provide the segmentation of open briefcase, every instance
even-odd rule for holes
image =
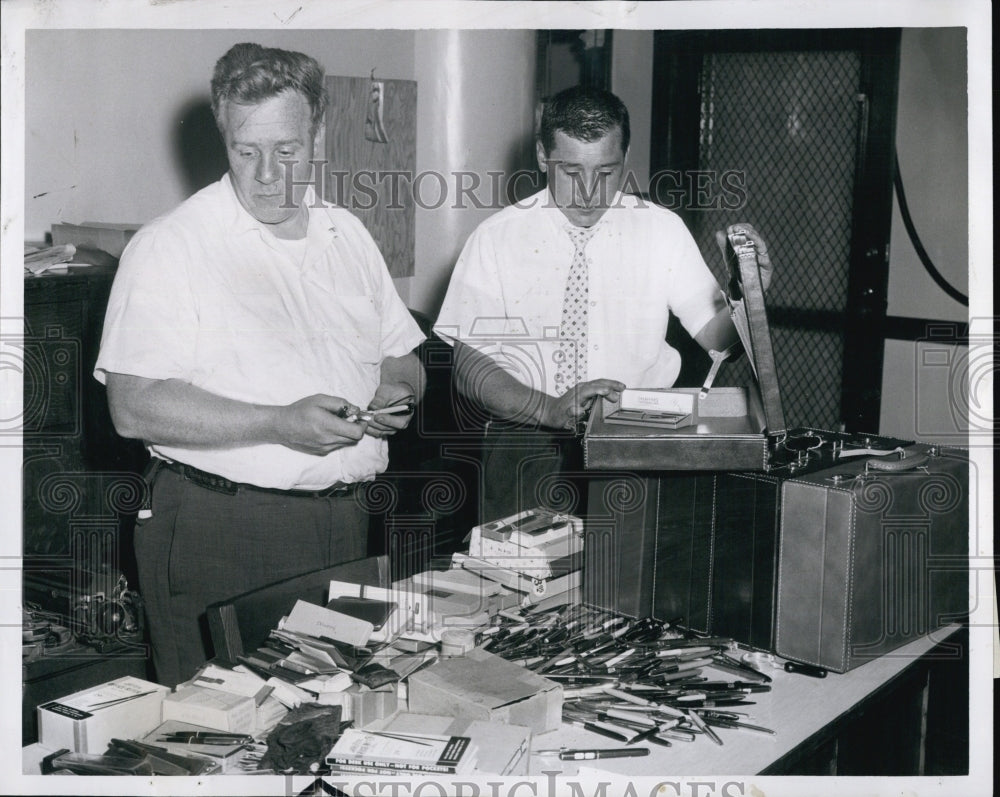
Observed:
[[[691,630],[728,637],[756,649],[837,672],[846,671],[965,615],[968,607],[968,457],[964,451],[863,434],[785,428],[757,262],[751,241],[732,235],[728,297],[734,321],[758,382],[745,388],[697,389],[695,424],[676,430],[607,423],[614,406],[595,407],[584,438],[585,465],[592,473],[587,516],[583,594],[586,603],[628,614],[682,620]],[[714,355],[709,385],[722,359]]]

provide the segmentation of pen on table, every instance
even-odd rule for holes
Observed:
[[[715,663],[711,658],[701,657],[695,659],[685,660],[681,660],[676,663],[659,665],[654,669],[650,671],[650,676],[656,677],[694,670]]]
[[[645,715],[635,712],[624,711],[614,708],[607,708],[606,710],[597,712],[597,719],[607,721],[613,723],[620,721],[627,725],[637,726],[643,729],[655,726],[656,722]]]
[[[627,744],[631,745],[641,741],[649,740],[665,746],[670,746],[670,743],[660,738],[666,732],[676,728],[683,720],[679,718],[675,718],[659,722],[651,729],[645,731]]]
[[[719,681],[706,681],[697,684],[698,690],[715,691],[733,691],[756,692],[767,692],[771,690],[771,686],[769,684],[738,681],[725,682]]]
[[[753,681],[765,683],[770,683],[772,679],[767,675],[753,667],[740,661],[734,659],[725,654],[720,653],[714,657],[711,666],[715,667],[723,671],[736,672],[743,678],[748,678]]]
[[[757,705],[754,701],[741,700],[735,699],[727,700],[707,700],[690,702],[677,704],[685,709],[691,709],[695,708],[700,709],[704,708],[725,707],[751,705]]]
[[[658,706],[655,702],[646,699],[624,690],[611,687],[606,687],[602,690],[607,694],[630,703],[642,706]]]
[[[674,638],[662,640],[661,645],[662,649],[679,648],[686,648],[706,646],[722,650],[728,649],[732,643],[731,639],[724,637],[691,637],[689,638]]]
[[[649,748],[604,748],[606,749],[552,750],[539,750],[536,754],[558,754],[559,760],[587,760],[613,758],[638,757],[647,756],[650,752]]]
[[[687,742],[693,742],[696,737],[693,732],[679,728],[671,728],[661,732],[662,736],[671,739]]]
[[[654,655],[658,658],[665,658],[694,657],[706,654],[710,654],[717,649],[710,646],[682,646],[680,647],[672,647],[656,650]]]
[[[603,662],[603,665],[610,670],[616,665],[634,655],[636,650],[633,648],[629,648],[622,652]]]
[[[691,669],[712,664],[714,661],[711,656],[699,655],[694,657],[682,657],[657,661],[656,670],[660,672],[670,672]]]
[[[669,740],[661,736],[662,731],[655,727],[641,733],[627,744],[631,745],[641,742],[650,742],[662,746],[669,747],[673,745]]]
[[[704,720],[706,724],[716,727],[740,729],[758,732],[774,736],[776,731],[765,727],[737,721],[707,717]]]
[[[601,635],[585,640],[588,644],[583,644],[580,642],[575,643],[574,648],[581,656],[590,657],[609,646],[613,646],[616,641],[612,638],[603,640]]]
[[[432,742],[421,741],[420,738],[413,735],[403,734],[396,734],[380,731],[366,731],[366,733],[382,737],[405,741],[411,743],[421,746],[432,746]]]
[[[150,690],[131,695],[100,702],[87,706],[85,710],[90,711],[95,711],[115,705],[126,702],[146,696],[150,694],[154,694],[156,690]]]
[[[162,734],[163,737],[174,738],[188,738],[192,739],[209,738],[225,738],[243,741],[247,741],[252,740],[252,735],[241,733],[234,733],[223,731],[181,731],[169,731]]]
[[[672,716],[682,717],[684,713],[677,709],[661,705],[640,706],[613,701],[580,701],[575,704],[580,710],[599,711],[615,710],[624,716],[636,715],[643,716],[651,714],[666,713]]]
[[[599,653],[596,653],[597,647],[589,651],[580,652],[580,658],[584,660],[586,665],[595,667],[599,665],[603,666],[606,662],[611,660],[618,656],[619,652],[615,649],[607,650],[603,650]]]
[[[565,720],[569,724],[580,727],[600,735],[623,742],[628,742],[631,736],[620,731],[605,727],[600,723],[578,720]]]
[[[576,661],[576,657],[572,655],[573,647],[562,648],[560,652],[552,656],[538,668],[538,673],[547,669],[565,665]]]
[[[209,738],[193,740],[184,739],[162,738],[155,740],[159,743],[166,743],[178,745],[197,745],[209,747],[221,747],[242,746],[248,743],[232,739],[217,739]]]
[[[689,711],[688,716],[694,726],[699,730],[706,734],[712,741],[721,746],[723,745],[721,738],[710,728],[708,726],[697,713],[693,711]]]
[[[784,665],[784,671],[791,673],[796,673],[805,675],[816,678],[824,678],[828,675],[825,669],[796,662],[786,662]]]
[[[177,734],[167,734],[157,738],[157,742],[166,742],[186,744],[201,744],[219,746],[250,743],[253,737],[243,735],[235,735],[199,733],[201,734],[192,733],[188,734],[179,733]]]
[[[291,661],[287,659],[284,659],[276,663],[278,664],[276,665],[303,675],[317,675],[318,673],[312,669],[295,661]]]
[[[591,685],[610,684],[614,683],[618,680],[614,676],[606,675],[583,675],[552,673],[546,673],[545,678],[564,684],[572,684]]]
[[[662,673],[648,676],[654,678],[657,682],[662,684],[673,683],[682,683],[689,682],[692,678],[701,677],[701,668],[697,667],[693,669],[684,669],[669,673]]]
[[[579,697],[594,696],[602,694],[607,687],[600,682],[595,684],[584,684],[576,686],[570,686],[563,689],[564,700],[572,700]]]
[[[749,716],[748,713],[723,710],[696,708],[702,718],[707,721],[709,718],[723,720],[740,721],[740,717],[745,718]]]
[[[677,694],[670,695],[669,699],[673,701],[706,700],[716,700],[733,699],[740,700],[747,699],[749,693],[742,690],[702,690],[699,686],[691,690]]]

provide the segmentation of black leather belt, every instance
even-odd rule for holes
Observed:
[[[163,461],[161,466],[182,476],[185,480],[207,489],[234,496],[242,491],[265,493],[291,497],[315,498],[348,497],[357,494],[366,482],[347,483],[339,482],[322,490],[315,491],[288,489],[267,488],[245,483],[234,482],[224,477],[200,470],[184,463]]]

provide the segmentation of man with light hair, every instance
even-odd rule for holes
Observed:
[[[157,679],[170,686],[190,676],[208,655],[204,611],[209,604],[287,577],[366,556],[368,523],[363,486],[387,467],[387,437],[407,425],[413,413],[373,415],[363,411],[416,403],[423,393],[424,372],[413,350],[424,338],[397,294],[376,244],[358,219],[343,209],[319,205],[309,183],[323,137],[327,101],[322,67],[308,55],[252,44],[236,44],[217,62],[211,83],[212,107],[227,151],[229,173],[138,232],[124,253],[112,290],[95,377],[106,383],[112,418],[121,435],[145,440],[153,459],[147,472],[151,501],[139,514],[135,535],[140,590],[146,605]]]

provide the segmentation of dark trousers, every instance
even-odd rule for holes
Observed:
[[[484,436],[483,457],[483,486],[480,522],[489,522],[535,507],[542,507],[577,515],[586,505],[587,474],[583,472],[582,449],[579,437],[570,432],[547,432],[491,422]]]
[[[186,480],[180,474],[161,468],[152,476],[151,517],[140,517],[136,524],[135,543],[140,592],[144,599],[157,681],[171,687],[189,678],[212,654],[204,609],[211,604],[302,573],[364,557],[367,552],[368,515],[362,503],[362,493],[341,497],[295,497],[243,489],[232,495],[208,489]]]

